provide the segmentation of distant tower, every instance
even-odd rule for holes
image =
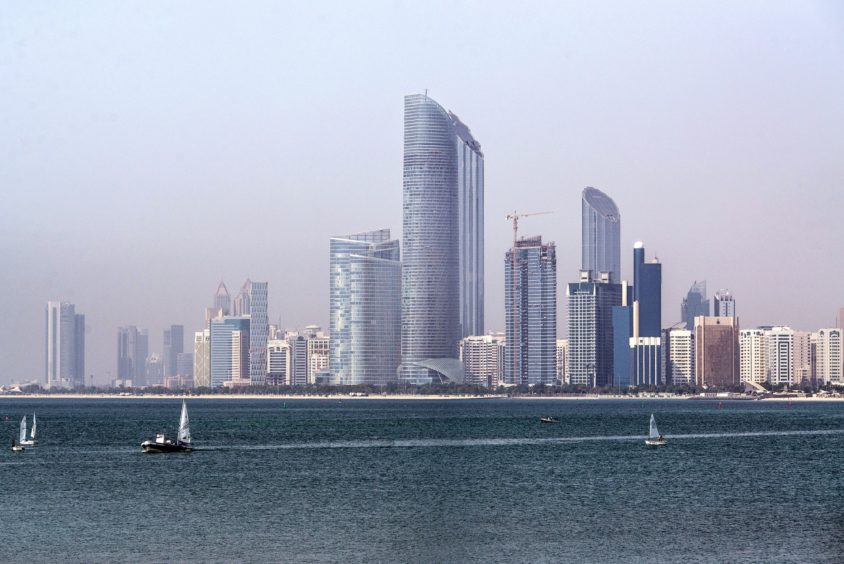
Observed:
[[[52,301],[47,303],[45,315],[46,336],[45,341],[45,382],[48,387],[66,387],[85,386],[84,372],[85,342],[85,319],[84,315],[76,313],[74,304],[67,302],[58,302]]]
[[[505,254],[505,324],[506,332],[505,363],[505,381],[509,384],[553,384],[556,376],[556,328],[557,316],[556,249],[553,243],[542,244],[541,236],[519,239],[514,247]]]
[[[251,299],[252,283],[248,278],[235,298],[233,304],[233,315],[238,316],[249,315],[251,310]]]
[[[713,315],[716,317],[735,317],[736,315],[735,301],[729,290],[725,289],[720,289],[715,295],[715,302]]]
[[[694,326],[694,318],[698,316],[710,316],[710,303],[706,296],[706,281],[698,282],[696,281],[689,290],[681,305],[681,320],[686,323],[686,329],[692,330]]]
[[[409,382],[421,384],[433,381],[463,381],[463,367],[458,358],[458,343],[462,336],[483,331],[483,157],[480,146],[463,123],[426,95],[405,96],[404,116],[403,239],[401,344],[402,358],[399,376]]]
[[[133,386],[146,386],[146,363],[148,355],[148,335],[146,331],[135,326],[119,327],[117,345],[118,350],[117,369],[117,379],[122,381],[131,380]]]
[[[169,329],[163,331],[163,355],[164,378],[174,376],[178,373],[177,364],[177,360],[178,354],[184,353],[184,327],[181,325],[171,325]]]
[[[609,273],[609,283],[619,283],[621,270],[620,265],[620,214],[617,206],[610,197],[598,189],[591,187],[586,187],[582,193],[582,271],[589,271],[592,279],[598,279],[601,273]]]
[[[214,308],[222,309],[224,315],[229,315],[231,307],[231,302],[230,295],[225,284],[221,281],[215,294],[214,301]]]

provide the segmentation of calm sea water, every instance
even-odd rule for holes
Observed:
[[[372,400],[190,400],[188,405],[197,452],[174,455],[143,454],[138,444],[160,429],[174,435],[181,403],[174,400],[62,400],[0,399],[0,437],[9,445],[24,414],[38,413],[39,445],[20,454],[0,449],[0,562],[84,561],[463,562],[656,562],[841,562],[844,551],[844,404],[686,401]],[[670,441],[666,447],[647,447],[642,443],[651,412]],[[541,415],[559,416],[561,424],[540,425]]]

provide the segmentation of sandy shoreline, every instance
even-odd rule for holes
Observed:
[[[357,396],[340,394],[320,395],[277,395],[243,394],[233,395],[211,394],[204,395],[148,394],[126,395],[109,394],[1,394],[0,399],[90,399],[155,399],[168,400],[187,399],[220,400],[367,400],[405,401],[510,399],[519,400],[550,400],[571,401],[594,400],[683,400],[706,401],[753,401],[728,398],[699,398],[695,396],[646,396],[602,395],[547,396],[526,396],[510,397],[503,395],[487,395],[483,396],[461,395],[379,395]],[[844,397],[767,397],[763,401],[790,402],[844,402]]]

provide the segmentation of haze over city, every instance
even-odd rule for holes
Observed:
[[[86,316],[87,370],[100,385],[114,377],[116,327],[131,324],[150,329],[150,351],[161,351],[161,330],[173,323],[198,331],[220,279],[235,293],[246,278],[269,281],[269,318],[285,327],[328,326],[328,242],[330,236],[385,227],[401,238],[403,96],[426,91],[469,126],[485,154],[486,330],[503,330],[504,254],[511,242],[508,211],[555,211],[525,220],[519,233],[556,241],[560,336],[565,336],[565,282],[576,281],[580,264],[580,193],[588,185],[609,193],[621,209],[623,278],[631,278],[632,243],[641,239],[663,264],[663,327],[679,319],[680,302],[695,279],[733,292],[742,326],[782,323],[807,330],[834,325],[835,311],[844,304],[841,255],[844,170],[844,8],[835,3],[609,3],[586,10],[586,4],[366,3],[307,6],[254,3],[234,9],[224,4],[187,2],[176,5],[7,5],[0,9],[0,181],[4,196],[0,214],[0,287],[8,308],[0,323],[0,383],[44,378],[44,304],[49,300],[72,301]]]

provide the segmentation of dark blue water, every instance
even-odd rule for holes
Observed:
[[[840,562],[844,549],[844,404],[736,402],[609,400],[605,401],[455,400],[448,401],[318,400],[190,400],[192,434],[199,450],[189,454],[155,455],[141,453],[140,442],[161,429],[174,435],[180,408],[179,400],[68,400],[0,399],[0,435],[7,444],[15,437],[21,416],[38,412],[39,445],[19,455],[0,449],[0,562],[66,561],[503,562],[603,561],[608,562]],[[649,448],[642,443],[652,411],[670,444]],[[539,424],[540,415],[560,416],[560,425]]]

